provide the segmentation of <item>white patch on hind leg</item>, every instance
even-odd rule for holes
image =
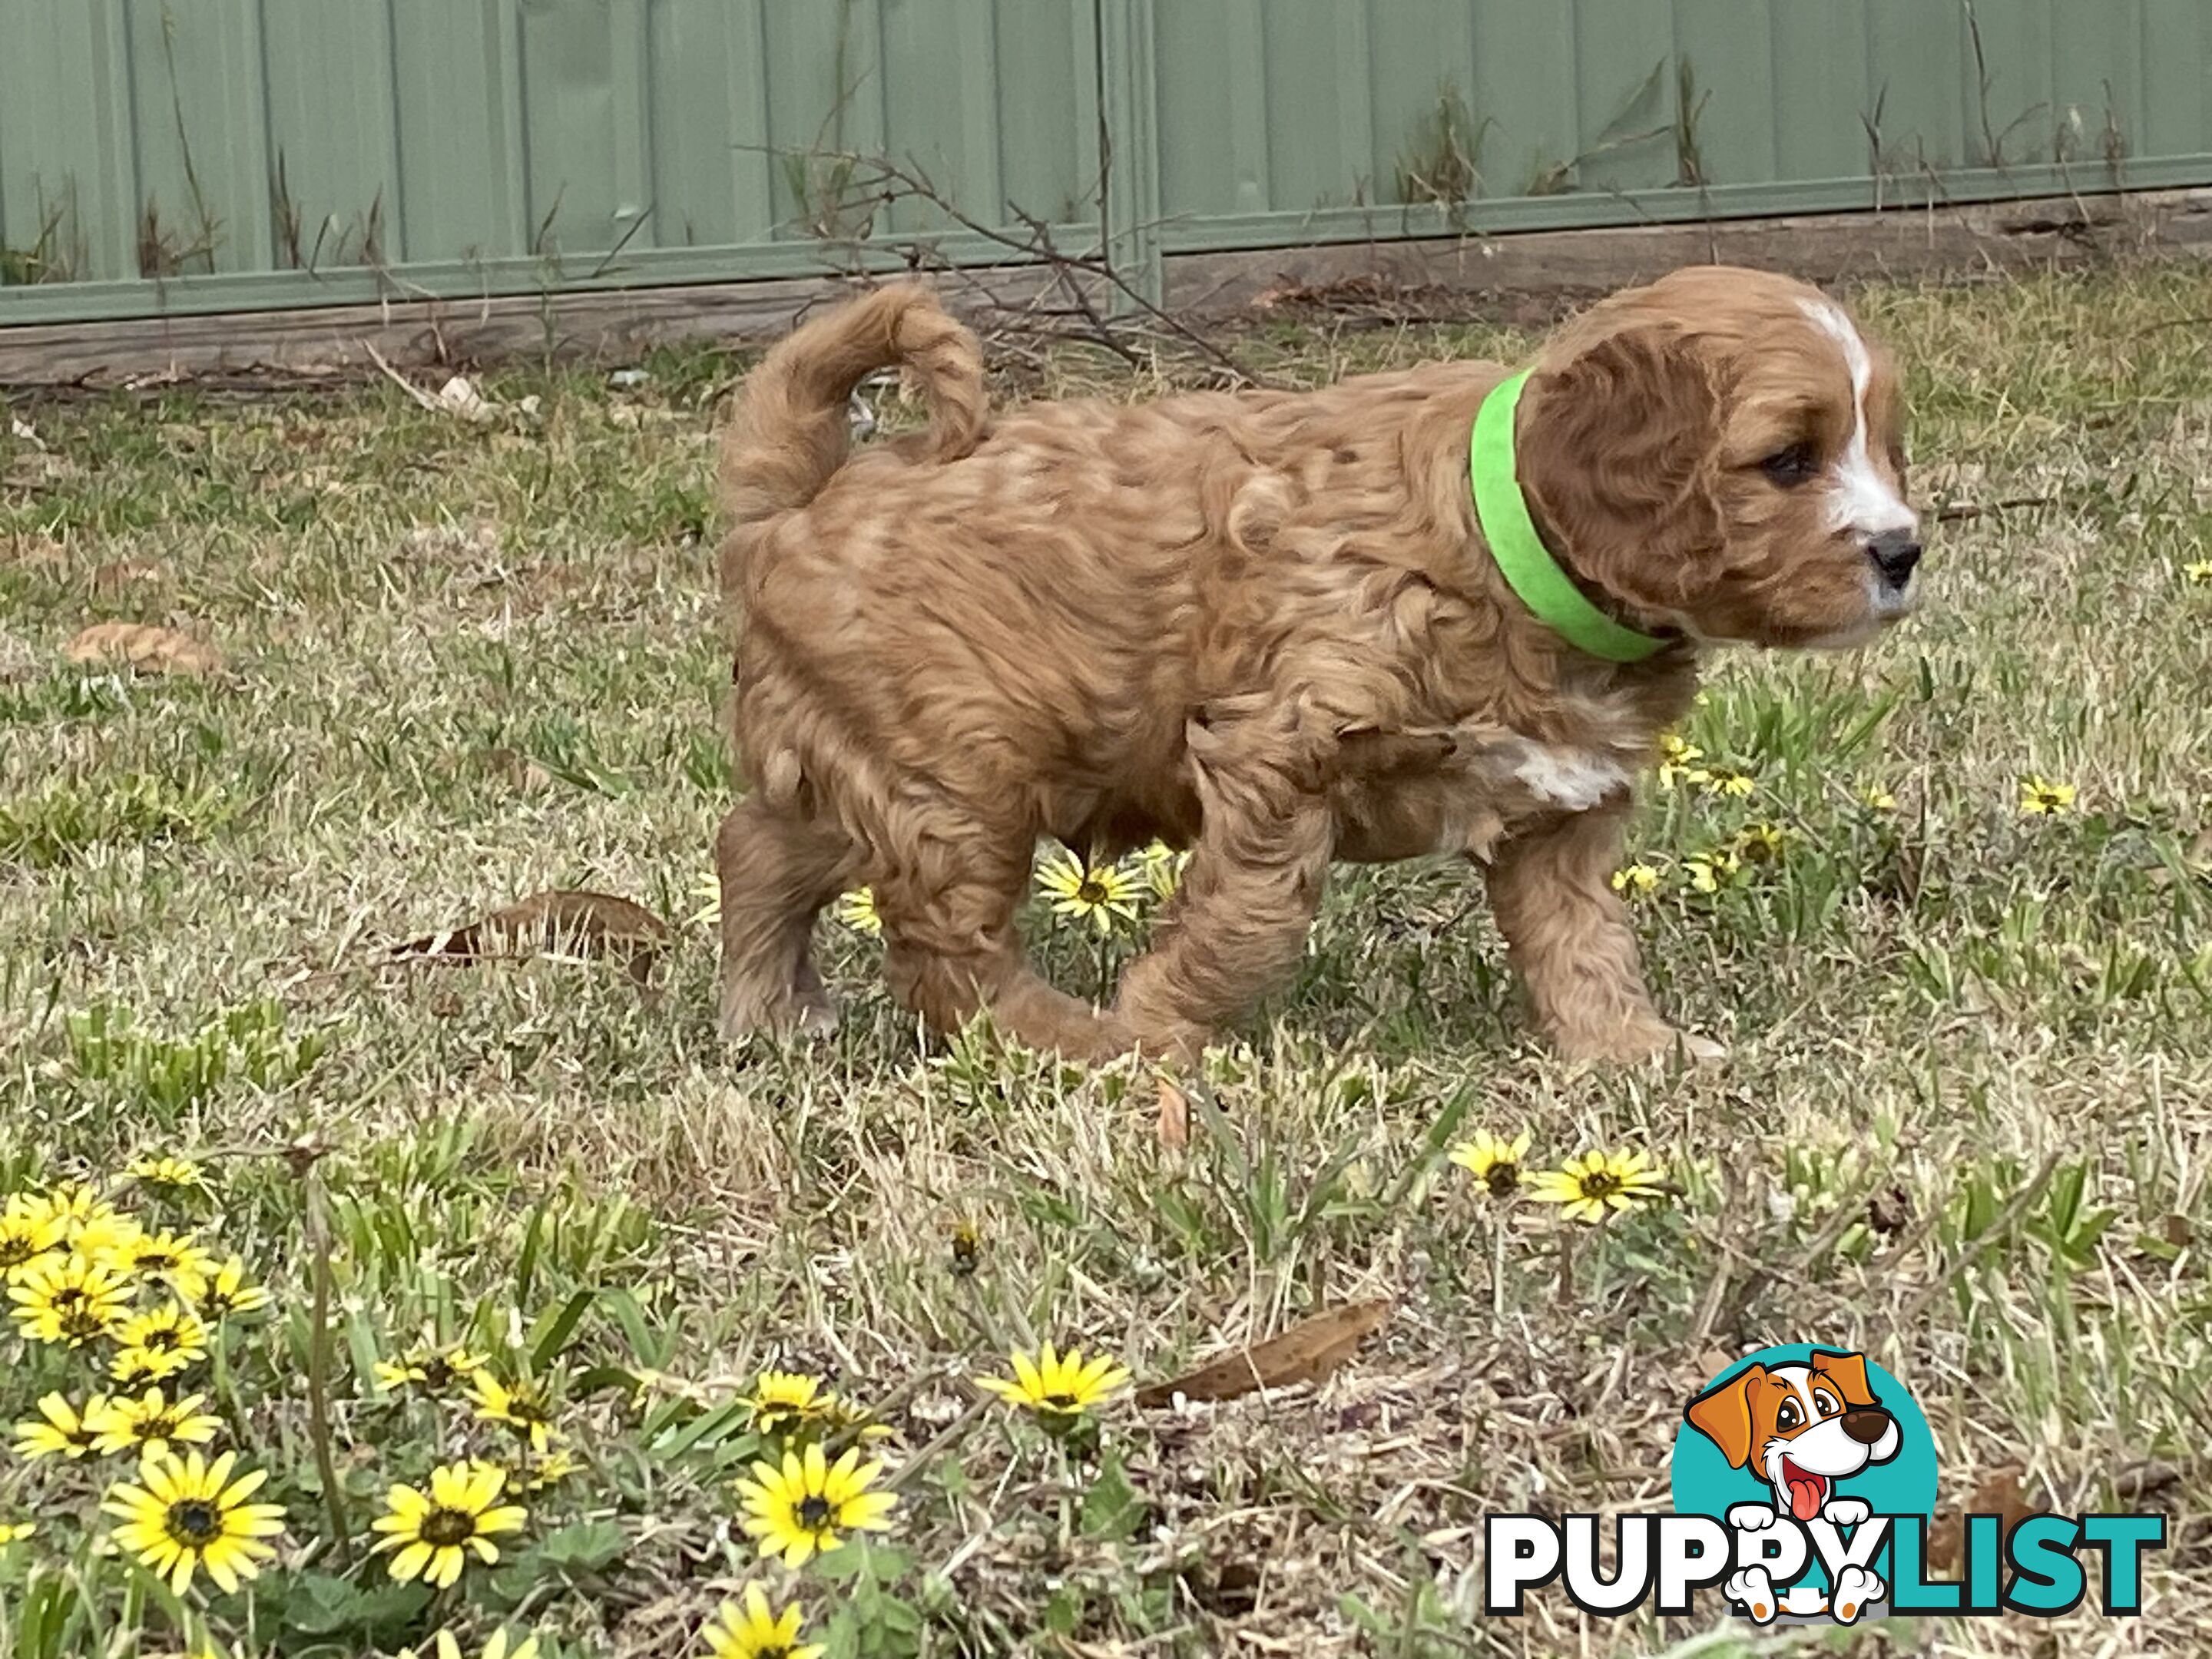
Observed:
[[[1589,751],[1524,742],[1510,775],[1541,802],[1573,812],[1587,811],[1629,785],[1630,775],[1616,759]]]

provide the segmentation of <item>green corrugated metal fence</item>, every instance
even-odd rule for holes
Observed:
[[[1071,250],[1109,243],[1139,282],[1169,253],[1319,240],[1584,225],[2212,183],[2212,0],[0,0],[0,323],[791,275],[902,260],[918,238],[962,263],[1007,258],[989,232],[1034,220]],[[921,200],[872,198],[840,155],[893,156],[927,177],[969,228]]]

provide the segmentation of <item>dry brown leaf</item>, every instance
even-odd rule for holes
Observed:
[[[1217,1401],[1236,1399],[1254,1391],[1325,1379],[1345,1364],[1364,1340],[1386,1322],[1394,1305],[1391,1298],[1382,1297],[1329,1310],[1305,1319],[1274,1338],[1221,1357],[1181,1378],[1142,1389],[1136,1396],[1139,1407],[1154,1407],[1170,1404],[1177,1395],[1192,1401]]]
[[[623,961],[629,977],[642,987],[673,936],[666,924],[653,913],[624,898],[588,891],[551,890],[533,894],[472,924],[410,941],[392,948],[393,958],[420,957],[442,963],[462,963],[536,953],[605,957]]]
[[[218,648],[179,631],[150,624],[111,622],[91,625],[79,633],[65,648],[70,661],[123,663],[142,672],[204,676],[220,672],[225,661]]]
[[[2017,1523],[2046,1508],[2024,1493],[2021,1482],[2025,1468],[2014,1462],[1996,1468],[1977,1485],[1963,1511],[1944,1509],[1934,1516],[1928,1534],[1927,1560],[1932,1571],[1946,1577],[1954,1576],[1959,1568],[1964,1534],[1963,1514],[1995,1514],[2002,1516],[2002,1534],[2008,1536]]]
[[[1169,1150],[1180,1152],[1188,1146],[1189,1134],[1188,1097],[1173,1082],[1163,1078],[1158,1084],[1157,1130],[1159,1145]]]

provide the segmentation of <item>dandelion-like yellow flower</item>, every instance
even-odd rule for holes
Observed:
[[[1659,869],[1648,863],[1638,860],[1616,871],[1610,878],[1613,890],[1633,900],[1647,896],[1657,890],[1661,878]]]
[[[227,1316],[253,1311],[268,1306],[272,1299],[266,1289],[246,1283],[245,1263],[234,1255],[227,1262],[198,1274],[179,1273],[171,1283],[204,1319],[218,1321]]]
[[[207,1182],[204,1169],[193,1161],[171,1156],[137,1158],[126,1168],[125,1174],[141,1187],[167,1190],[204,1189]]]
[[[532,1450],[542,1454],[550,1448],[555,1408],[544,1387],[529,1379],[520,1379],[511,1386],[502,1384],[487,1370],[477,1370],[469,1379],[473,1411],[479,1420],[503,1424],[527,1439]]]
[[[879,937],[883,931],[883,925],[872,888],[865,885],[841,895],[832,912],[838,922],[867,937]]]
[[[1663,734],[1661,739],[1662,757],[1656,776],[1661,787],[1671,788],[1682,782],[1695,786],[1707,781],[1711,774],[1696,763],[1704,758],[1703,750],[1689,744],[1675,733]]]
[[[1537,1174],[1531,1183],[1531,1195],[1540,1201],[1559,1205],[1565,1218],[1595,1224],[1604,1220],[1613,1212],[1628,1210],[1639,1201],[1660,1198],[1662,1171],[1651,1164],[1645,1152],[1627,1154],[1591,1150],[1578,1158],[1571,1158],[1559,1169]]]
[[[225,1453],[209,1463],[196,1450],[182,1460],[167,1455],[148,1458],[138,1473],[141,1484],[117,1483],[101,1507],[124,1522],[112,1532],[115,1543],[167,1580],[174,1594],[184,1595],[197,1571],[204,1568],[222,1591],[233,1593],[241,1581],[258,1575],[261,1562],[276,1553],[265,1540],[283,1532],[283,1511],[280,1505],[246,1502],[266,1480],[266,1471],[250,1471],[231,1480],[236,1454]]]
[[[8,1286],[8,1296],[17,1304],[12,1311],[24,1336],[33,1340],[76,1347],[107,1335],[129,1310],[131,1290],[127,1275],[106,1262],[74,1255],[45,1257],[18,1270]]]
[[[0,1523],[0,1550],[4,1550],[13,1545],[28,1539],[37,1533],[37,1523],[31,1522]]]
[[[2031,775],[2021,780],[2019,811],[2026,816],[2055,816],[2072,810],[2078,792],[2074,785],[2046,779],[2038,775]]]
[[[2204,585],[2212,584],[2212,560],[2191,561],[2183,566],[2183,574],[2185,580],[2194,585]]]
[[[145,1237],[144,1229],[136,1218],[102,1204],[94,1213],[70,1224],[70,1248],[79,1257],[100,1261],[127,1273],[135,1273],[128,1255]]]
[[[1130,1372],[1108,1355],[1100,1355],[1085,1363],[1079,1350],[1072,1349],[1062,1356],[1048,1342],[1036,1357],[1018,1349],[1009,1355],[1013,1377],[981,1376],[974,1379],[977,1385],[1013,1405],[1026,1407],[1046,1418],[1073,1419],[1099,1405],[1129,1381]]]
[[[1523,1164],[1532,1143],[1532,1132],[1524,1128],[1511,1143],[1486,1130],[1478,1130],[1470,1139],[1454,1147],[1449,1155],[1452,1162],[1468,1170],[1492,1197],[1501,1199],[1514,1196],[1527,1178]]]
[[[212,1441],[222,1426],[217,1417],[198,1411],[205,1395],[195,1393],[170,1402],[160,1388],[151,1388],[136,1398],[117,1397],[111,1403],[96,1449],[103,1453],[135,1450],[149,1458],[170,1453],[172,1441],[204,1444]]]
[[[896,1497],[867,1490],[883,1469],[880,1462],[860,1463],[858,1448],[848,1449],[832,1465],[818,1443],[786,1451],[779,1465],[764,1460],[753,1465],[754,1480],[739,1480],[736,1488],[746,1512],[743,1529],[757,1540],[763,1557],[780,1557],[794,1570],[817,1554],[839,1547],[845,1530],[885,1530]]]
[[[427,1492],[403,1483],[392,1486],[387,1495],[387,1512],[372,1522],[372,1529],[385,1534],[373,1547],[396,1551],[388,1568],[392,1578],[402,1582],[422,1581],[435,1588],[447,1588],[458,1580],[471,1553],[487,1566],[498,1561],[499,1552],[491,1537],[520,1529],[528,1517],[521,1505],[501,1504],[506,1472],[494,1465],[457,1462],[432,1470]]]
[[[24,1270],[36,1265],[49,1265],[61,1255],[66,1245],[67,1219],[13,1197],[0,1214],[0,1284],[13,1282]]]
[[[803,1613],[796,1602],[775,1610],[760,1584],[748,1583],[743,1592],[743,1608],[730,1601],[722,1602],[716,1616],[702,1632],[708,1659],[818,1659],[824,1650],[822,1645],[799,1643]]]
[[[580,1460],[567,1448],[557,1447],[543,1454],[526,1451],[520,1457],[502,1465],[506,1477],[506,1489],[511,1495],[544,1491],[574,1475],[582,1466]]]
[[[1057,849],[1043,860],[1037,872],[1038,884],[1053,897],[1052,912],[1055,915],[1090,921],[1101,935],[1112,933],[1120,924],[1136,921],[1136,885],[1128,873],[1116,866],[1092,864],[1064,849]]]
[[[412,1385],[430,1395],[439,1395],[477,1374],[488,1362],[488,1356],[472,1353],[461,1346],[441,1347],[425,1343],[407,1350],[397,1360],[374,1362],[374,1373],[378,1386],[393,1392]]]
[[[1897,803],[1895,797],[1890,791],[1878,784],[1869,784],[1862,789],[1859,799],[1863,805],[1874,811],[1885,812],[1896,811]]]
[[[36,1403],[42,1420],[20,1422],[16,1426],[15,1452],[27,1461],[52,1455],[76,1461],[101,1449],[99,1443],[112,1425],[112,1408],[106,1395],[93,1395],[80,1411],[58,1391],[47,1394]]]

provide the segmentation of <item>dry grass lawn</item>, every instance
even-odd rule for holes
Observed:
[[[172,1597],[96,1544],[94,1504],[118,1466],[0,1456],[0,1513],[41,1528],[0,1553],[0,1655],[166,1654],[210,1627],[241,1655],[391,1653],[449,1626],[472,1656],[502,1623],[550,1655],[674,1655],[747,1578],[797,1586],[816,1637],[843,1655],[2204,1654],[2212,1645],[2212,270],[2191,265],[1856,296],[1911,370],[1917,494],[1956,510],[1933,538],[1924,614],[1861,655],[1719,659],[1685,738],[1753,788],[1652,787],[1640,821],[1649,963],[1663,1004],[1734,1049],[1724,1070],[1620,1075],[1566,1071],[1522,1036],[1497,939],[1462,867],[1346,873],[1298,976],[1192,1085],[1186,1146],[1164,1145],[1150,1075],[1083,1075],[972,1040],[930,1054],[881,993],[867,937],[825,918],[825,956],[848,1014],[822,1051],[728,1053],[713,1035],[708,838],[729,797],[708,486],[714,404],[736,366],[708,353],[656,358],[642,388],[555,368],[489,376],[489,422],[429,415],[382,383],[316,397],[18,404],[0,424],[0,1194],[168,1152],[203,1161],[214,1192],[182,1212],[240,1253],[276,1304],[225,1331],[210,1407],[288,1512],[279,1556],[243,1594]],[[1703,1620],[1586,1620],[1551,1591],[1515,1621],[1480,1616],[1480,1526],[1493,1510],[1662,1508],[1680,1402],[1730,1355],[1812,1339],[1865,1350],[1913,1387],[1936,1431],[1948,1505],[2012,1491],[2063,1511],[2155,1507],[2173,1516],[2142,1620],[1921,1623],[1708,1644]],[[362,1546],[387,1486],[481,1443],[463,1406],[378,1392],[372,1371],[430,1330],[550,1388],[577,1472],[526,1498],[530,1525],[448,1593],[395,1590]],[[769,1365],[819,1373],[878,1417],[900,1503],[890,1533],[794,1580],[759,1569],[730,1488],[759,1444],[732,1400]],[[967,1381],[1041,1340],[1110,1351],[1146,1382],[1334,1304],[1387,1296],[1389,1321],[1329,1380],[1220,1406],[1105,1412],[1094,1445],[1059,1446]],[[647,995],[607,961],[388,962],[387,949],[544,888],[597,889],[646,904],[676,930]],[[1544,1162],[1595,1146],[1647,1150],[1667,1170],[1666,1199],[1595,1230],[1492,1198],[1445,1154],[1474,1131],[1526,1129]],[[1280,325],[1239,349],[1298,379],[1527,343],[1484,327],[1344,334]],[[173,626],[221,650],[219,672],[119,672],[65,653],[96,622]],[[1035,933],[1062,984],[1096,988],[1142,936],[1056,921],[1038,903]],[[0,1335],[0,1413],[89,1384],[87,1360]],[[1068,352],[1040,388],[1142,395],[1161,384]],[[2031,775],[2077,792],[2061,812],[2020,810]]]

